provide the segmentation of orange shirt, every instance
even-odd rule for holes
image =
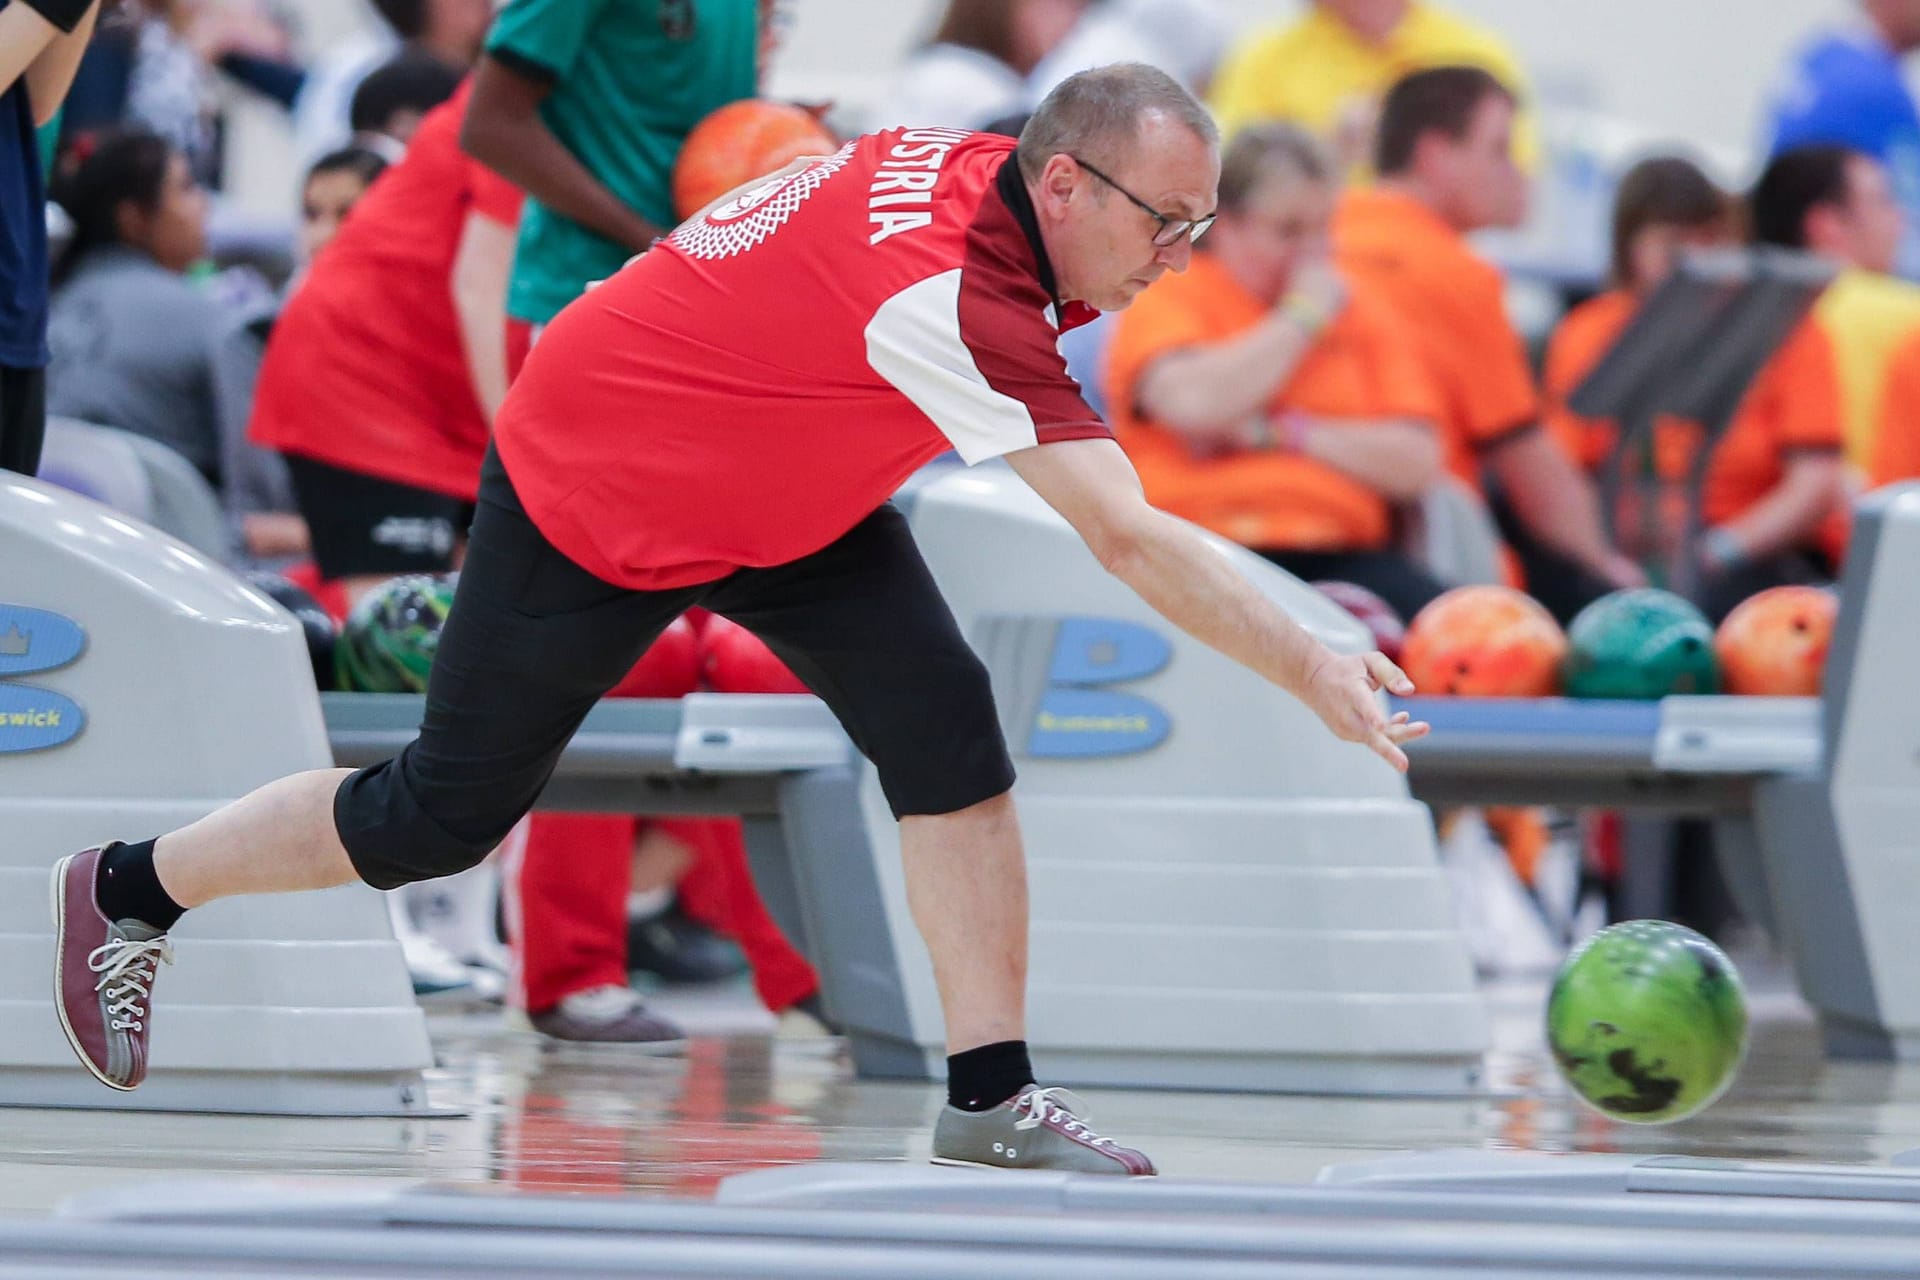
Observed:
[[[1879,409],[1869,470],[1869,482],[1872,487],[1920,478],[1920,333],[1903,341],[1889,358]]]
[[[1611,420],[1581,417],[1566,406],[1567,399],[1627,325],[1638,305],[1633,296],[1625,290],[1614,290],[1594,297],[1566,312],[1548,343],[1543,374],[1545,407],[1544,422],[1570,456],[1587,472],[1597,472],[1606,460],[1617,437],[1617,425]]]
[[[1150,364],[1170,352],[1228,341],[1257,325],[1270,309],[1240,286],[1210,254],[1200,252],[1185,273],[1164,276],[1118,316],[1108,352],[1106,381],[1113,424],[1153,504],[1250,547],[1295,550],[1351,550],[1382,548],[1390,537],[1389,504],[1376,491],[1319,460],[1290,453],[1250,449],[1212,458],[1197,458],[1179,433],[1140,417],[1136,402],[1140,382]],[[1378,301],[1357,289],[1265,406],[1270,415],[1294,410],[1329,424],[1356,419],[1437,419],[1437,399],[1396,318]]]
[[[1841,395],[1834,349],[1824,330],[1811,316],[1800,323],[1758,374],[1710,457],[1702,484],[1701,513],[1707,526],[1722,525],[1740,517],[1780,484],[1790,454],[1803,451],[1838,452],[1843,444]],[[1558,439],[1589,470],[1597,469],[1611,452],[1618,433],[1614,422],[1581,418],[1565,406],[1566,399],[1624,329],[1638,305],[1624,290],[1595,297],[1567,314],[1550,342],[1546,363],[1547,422]],[[1655,469],[1663,479],[1678,480],[1688,476],[1699,435],[1697,424],[1663,418],[1655,433]],[[1844,511],[1820,531],[1820,543],[1831,551],[1844,543]]]
[[[1418,353],[1440,397],[1442,428],[1449,470],[1476,490],[1480,487],[1479,455],[1485,448],[1535,424],[1539,402],[1524,343],[1507,318],[1500,271],[1473,252],[1462,236],[1414,198],[1388,189],[1351,190],[1341,198],[1332,226],[1337,263],[1353,284],[1369,289],[1393,308],[1412,330]]]

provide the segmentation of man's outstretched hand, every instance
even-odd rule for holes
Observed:
[[[1426,722],[1412,722],[1406,711],[1387,718],[1375,695],[1382,690],[1402,696],[1415,692],[1413,684],[1397,665],[1379,651],[1358,655],[1340,655],[1326,651],[1309,674],[1299,696],[1340,739],[1365,745],[1402,773],[1408,769],[1408,760],[1401,745],[1426,735],[1431,728]]]

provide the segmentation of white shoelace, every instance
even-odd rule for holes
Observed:
[[[147,1011],[141,1002],[149,998],[159,962],[174,963],[170,939],[162,937],[146,941],[112,939],[89,953],[88,967],[101,975],[94,989],[104,993],[111,1030],[140,1031]]]
[[[1091,1132],[1082,1116],[1086,1108],[1084,1102],[1070,1090],[1062,1087],[1045,1087],[1032,1090],[1018,1098],[1015,1103],[1016,1110],[1026,1112],[1025,1117],[1014,1122],[1016,1130],[1028,1130],[1039,1126],[1052,1117],[1062,1119],[1064,1132],[1094,1145],[1114,1145],[1112,1140]]]

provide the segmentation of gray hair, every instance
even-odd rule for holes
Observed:
[[[1096,154],[1111,163],[1122,157],[1138,138],[1143,117],[1156,112],[1173,118],[1210,146],[1219,144],[1219,129],[1208,109],[1177,81],[1157,68],[1142,63],[1119,63],[1075,73],[1055,87],[1039,105],[1020,133],[1016,155],[1023,175],[1030,181],[1036,179],[1054,154]]]
[[[1277,122],[1251,126],[1237,133],[1223,154],[1218,191],[1220,207],[1224,210],[1241,210],[1265,180],[1279,171],[1308,182],[1326,182],[1334,177],[1334,163],[1327,149],[1314,135],[1295,125]]]

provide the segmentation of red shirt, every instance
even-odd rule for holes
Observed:
[[[867,136],[794,176],[765,183],[676,232],[559,314],[533,349],[496,422],[497,445],[519,497],[539,528],[568,557],[606,581],[636,589],[664,589],[718,579],[738,567],[788,563],[830,544],[883,503],[914,470],[951,448],[970,464],[1039,443],[1110,435],[1068,374],[1056,344],[1060,330],[1093,318],[1092,309],[1060,302],[1008,138],[949,129],[905,129]]]
[[[381,175],[348,215],[336,237],[316,258],[274,325],[258,381],[248,437],[258,443],[363,474],[472,500],[489,434],[471,379],[451,290],[451,271],[470,210],[512,227],[518,217],[521,192],[461,151],[458,137],[469,89],[426,115],[402,160]]]

